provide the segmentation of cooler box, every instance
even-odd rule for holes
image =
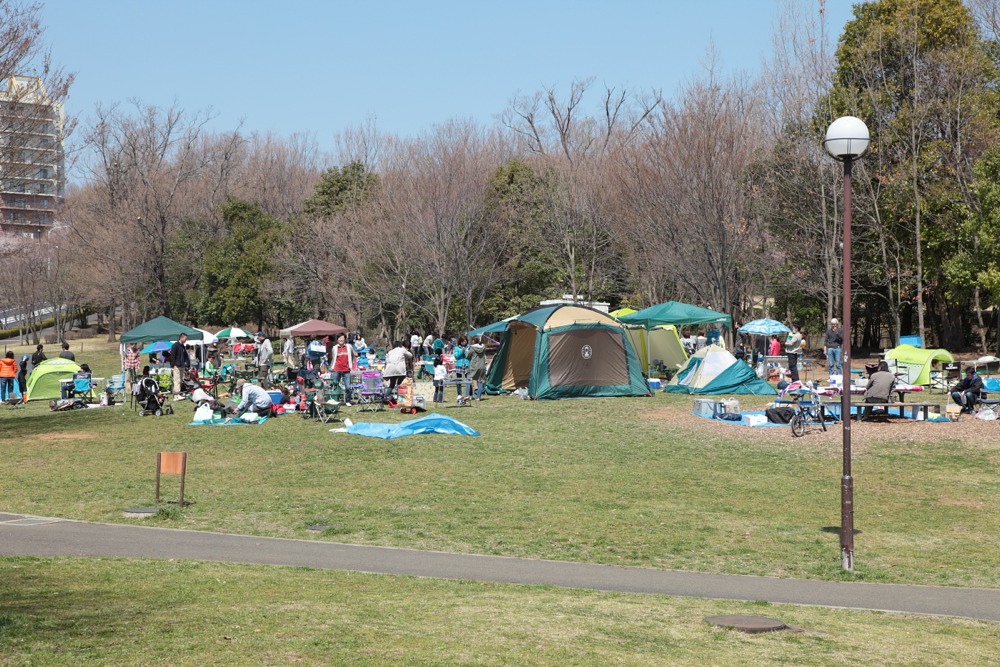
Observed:
[[[728,414],[741,414],[740,404],[737,399],[725,399],[721,402],[722,404],[722,412]]]
[[[714,417],[717,413],[716,405],[718,401],[714,399],[694,399],[694,407],[693,412],[699,416]]]
[[[650,389],[654,391],[661,389],[661,383],[660,379],[656,378],[649,378],[648,382]]]
[[[267,391],[268,394],[273,404],[277,405],[281,404],[283,397],[282,393],[279,391]]]

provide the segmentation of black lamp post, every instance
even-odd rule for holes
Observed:
[[[854,527],[853,482],[851,466],[851,405],[850,382],[851,336],[851,253],[852,175],[852,163],[864,154],[870,144],[870,134],[864,122],[854,116],[845,116],[834,121],[828,128],[824,145],[830,155],[844,164],[843,239],[842,261],[843,267],[843,312],[842,375],[841,418],[843,426],[843,471],[841,481],[841,547],[842,569],[849,571],[854,571]]]

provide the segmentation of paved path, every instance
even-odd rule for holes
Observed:
[[[255,537],[139,526],[92,523],[0,513],[0,556],[168,558],[264,564],[519,584],[546,585],[606,591],[770,602],[954,616],[1000,622],[1000,589],[987,589],[854,583],[711,574],[491,556],[468,555],[395,548],[359,546],[317,541]]]

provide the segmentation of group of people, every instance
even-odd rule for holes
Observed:
[[[27,379],[31,371],[47,359],[43,344],[37,344],[35,352],[30,355],[23,354],[19,362],[12,351],[8,351],[0,360],[0,401],[10,401],[15,397],[15,393],[23,398],[26,394],[27,386]],[[75,362],[75,354],[71,351],[69,343],[63,341],[58,357],[70,360]],[[89,373],[89,369],[83,365],[84,372]]]

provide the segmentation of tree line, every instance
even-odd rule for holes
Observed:
[[[514,97],[492,126],[454,118],[411,138],[380,132],[373,122],[340,134],[334,159],[323,155],[312,137],[208,132],[206,113],[128,103],[102,106],[78,130],[80,180],[68,191],[61,229],[30,248],[8,241],[0,250],[17,286],[2,293],[10,304],[43,300],[102,313],[110,334],[161,313],[202,326],[240,324],[277,328],[313,316],[363,329],[367,337],[398,338],[409,331],[458,332],[515,314],[564,293],[638,308],[667,300],[680,300],[733,314],[736,322],[768,316],[820,332],[841,307],[842,169],[821,148],[826,127],[839,115],[856,115],[868,123],[874,142],[854,171],[854,337],[857,347],[890,347],[901,333],[922,335],[929,345],[985,350],[996,337],[1000,310],[1000,152],[998,16],[997,0],[880,0],[859,5],[837,41],[830,38],[821,1],[814,8],[791,2],[773,36],[773,55],[759,74],[722,76],[709,51],[702,73],[668,99],[657,91],[598,85],[588,78]]]

